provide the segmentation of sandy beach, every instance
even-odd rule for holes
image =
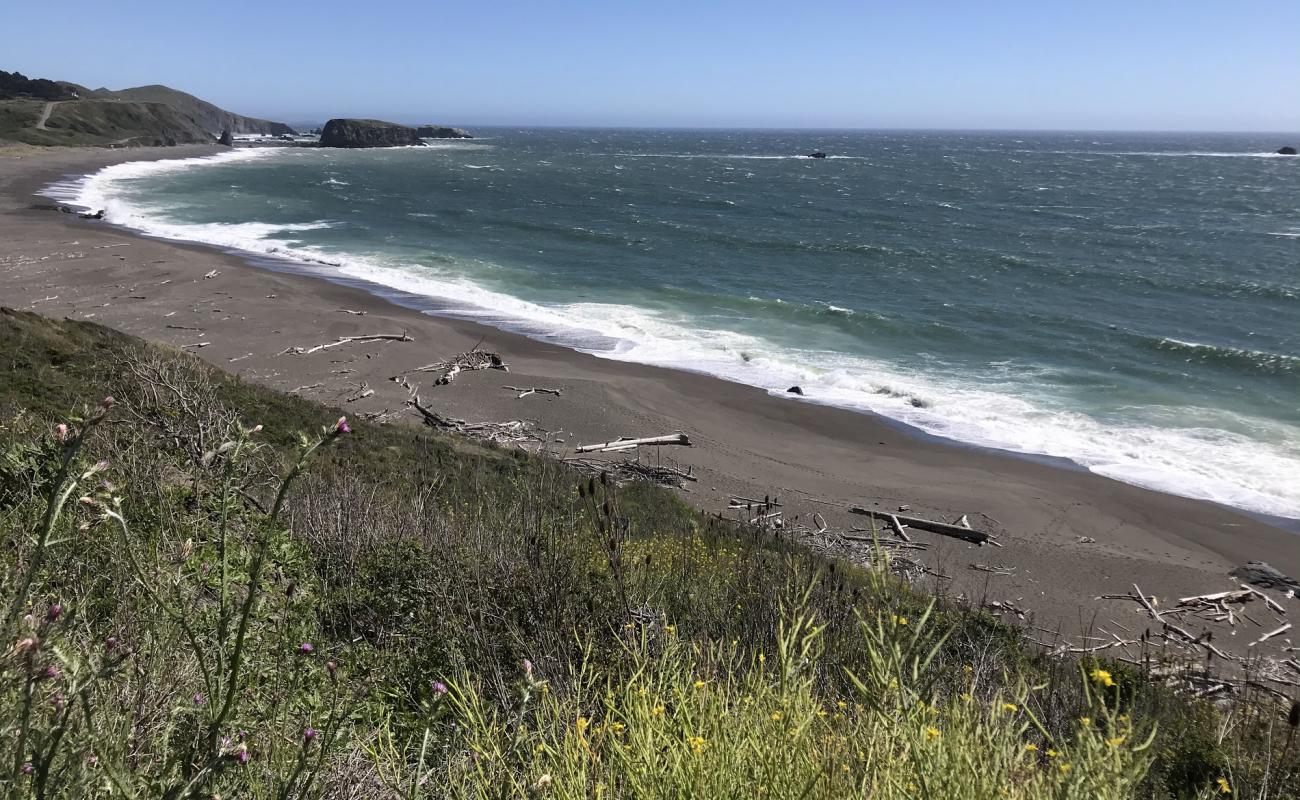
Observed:
[[[1251,560],[1265,561],[1289,575],[1300,574],[1300,541],[1294,531],[1214,504],[1152,492],[1066,466],[934,440],[869,415],[821,406],[696,374],[600,359],[480,325],[420,313],[418,298],[383,299],[354,284],[327,281],[307,268],[273,269],[206,247],[157,240],[57,211],[36,192],[53,181],[122,161],[198,156],[217,149],[195,147],[152,150],[80,150],[0,149],[0,305],[102,324],[184,349],[250,380],[337,406],[351,416],[386,412],[391,423],[419,424],[418,415],[404,406],[407,392],[390,378],[481,344],[509,363],[509,375],[491,370],[461,373],[451,385],[432,387],[432,374],[410,374],[426,404],[444,414],[473,421],[532,420],[550,435],[552,450],[571,451],[574,444],[683,431],[695,445],[664,452],[699,476],[683,495],[693,506],[724,514],[731,495],[779,497],[788,519],[807,520],[816,511],[834,528],[862,527],[864,518],[847,513],[847,506],[910,507],[910,515],[951,521],[967,514],[999,536],[1000,550],[917,531],[915,537],[933,545],[922,557],[935,572],[926,586],[945,595],[1010,602],[1030,612],[1032,624],[1071,636],[1096,627],[1137,635],[1149,623],[1136,603],[1096,600],[1098,595],[1130,592],[1135,583],[1167,605],[1185,596],[1237,588],[1228,571]],[[304,355],[283,352],[347,336],[404,333],[414,341],[354,344]],[[1262,634],[1268,620],[1215,631],[1220,647],[1239,649]],[[563,394],[519,397],[505,385],[560,388]],[[1288,647],[1285,635],[1255,650]]]

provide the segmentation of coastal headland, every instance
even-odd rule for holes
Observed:
[[[683,489],[690,504],[732,517],[730,497],[778,498],[786,519],[810,525],[814,515],[840,532],[869,525],[846,510],[854,505],[950,522],[964,516],[997,535],[1000,548],[978,547],[952,538],[916,532],[931,547],[918,557],[927,564],[926,588],[979,605],[997,604],[1012,619],[1044,629],[1034,635],[1049,641],[1056,632],[1074,641],[1099,626],[1140,634],[1149,619],[1137,603],[1097,597],[1134,592],[1134,585],[1163,602],[1238,587],[1228,572],[1249,561],[1263,561],[1290,575],[1300,574],[1300,550],[1293,530],[1225,507],[1141,489],[1071,467],[938,441],[872,416],[783,397],[702,375],[601,359],[485,326],[423,314],[420,297],[389,294],[385,298],[308,265],[247,261],[237,253],[155,239],[65,213],[38,194],[44,186],[115,163],[219,153],[213,145],[125,150],[16,148],[0,149],[0,305],[105,325],[184,349],[255,382],[332,404],[353,415],[380,415],[392,424],[419,424],[419,414],[405,405],[408,390],[391,379],[402,374],[421,384],[421,401],[441,414],[472,421],[530,420],[548,435],[546,447],[561,456],[582,444],[684,431],[694,445],[662,453],[698,478]],[[433,386],[433,376],[413,369],[478,346],[500,354],[511,370],[463,372],[449,385]],[[1266,630],[1206,624],[1220,647],[1242,649]],[[290,353],[348,336],[405,334],[411,341],[374,340],[303,354]],[[507,386],[561,389],[521,397]],[[1289,645],[1278,636],[1256,650]]]

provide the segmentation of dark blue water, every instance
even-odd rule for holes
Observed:
[[[961,441],[1064,457],[1121,480],[1280,515],[1300,516],[1300,158],[1269,155],[1286,141],[1274,136],[1204,135],[496,130],[482,140],[378,151],[282,150],[244,152],[200,163],[113,167],[81,186],[84,203],[109,209],[110,219],[170,236],[317,260],[353,276],[436,298],[445,312],[474,317],[610,357],[704,371],[778,391],[799,383],[811,401],[872,410]],[[815,148],[831,155],[823,161],[801,156]]]

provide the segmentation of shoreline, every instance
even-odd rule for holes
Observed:
[[[316,274],[195,243],[182,243],[33,208],[34,193],[49,184],[115,163],[212,155],[223,149],[199,147],[124,151],[39,151],[16,158],[0,152],[0,305],[94,321],[177,346],[207,341],[195,354],[255,381],[333,404],[350,414],[392,411],[395,419],[418,420],[401,406],[406,393],[388,377],[469,348],[482,338],[512,366],[509,379],[494,372],[463,373],[451,386],[423,388],[422,399],[443,413],[476,421],[534,417],[545,430],[564,432],[565,450],[574,443],[685,430],[697,446],[666,454],[694,467],[699,479],[684,496],[693,506],[724,513],[728,496],[779,494],[790,518],[820,512],[835,529],[863,523],[842,510],[849,504],[913,507],[916,515],[947,519],[983,513],[1000,522],[1002,550],[983,550],[931,535],[927,563],[953,580],[926,579],[941,594],[1021,602],[1042,626],[1075,634],[1107,618],[1141,625],[1131,607],[1093,600],[1097,595],[1127,591],[1134,582],[1163,599],[1234,587],[1225,572],[1250,560],[1266,561],[1290,575],[1300,573],[1295,533],[1300,521],[1270,518],[1118,482],[1059,458],[997,450],[938,437],[881,415],[771,395],[765,390],[695,372],[601,358],[466,319],[433,315],[395,290],[368,291],[361,279]],[[370,343],[304,356],[274,355],[288,346],[310,346],[342,336],[409,331],[416,343]],[[564,396],[517,398],[500,384],[565,387]],[[1014,566],[1015,575],[994,577],[967,568],[990,559]],[[376,393],[345,403],[363,385]]]

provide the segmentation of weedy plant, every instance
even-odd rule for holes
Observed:
[[[345,417],[313,438],[302,437],[296,458],[281,478],[271,508],[258,519],[245,519],[237,542],[232,527],[232,472],[261,429],[235,427],[234,436],[203,456],[205,465],[219,464],[213,546],[218,567],[192,569],[193,539],[185,544],[170,575],[161,572],[156,552],[143,560],[136,551],[146,543],[132,533],[108,460],[85,465],[80,458],[88,439],[108,420],[115,401],[109,396],[91,414],[56,425],[46,444],[53,465],[42,494],[44,508],[31,546],[8,593],[2,641],[17,641],[0,660],[0,738],[12,743],[10,763],[0,784],[7,797],[74,797],[110,794],[132,797],[186,798],[210,795],[216,785],[257,786],[256,796],[287,798],[310,797],[327,749],[338,738],[342,719],[336,665],[324,665],[331,686],[328,702],[296,690],[296,684],[317,670],[310,641],[289,647],[281,635],[270,661],[278,678],[287,674],[295,689],[272,693],[274,702],[256,709],[257,728],[274,730],[261,743],[249,740],[242,713],[264,676],[249,671],[249,631],[256,615],[268,612],[264,572],[271,550],[285,535],[279,519],[290,488],[319,448],[331,445],[350,430]],[[113,633],[95,642],[93,621],[81,619],[59,598],[33,604],[30,590],[54,547],[84,547],[91,540],[107,541],[143,600],[132,635]],[[190,709],[172,709],[157,741],[141,742],[129,720],[132,704],[123,702],[135,688],[145,649],[170,640],[184,656],[168,660],[174,674],[200,676]],[[252,747],[264,751],[263,767],[255,779],[222,780],[228,772],[247,767]],[[73,496],[83,513],[76,525],[67,518]],[[320,728],[298,722],[318,716]]]

